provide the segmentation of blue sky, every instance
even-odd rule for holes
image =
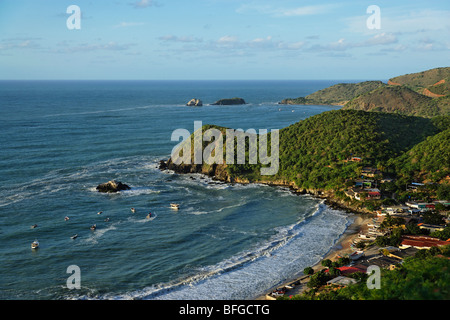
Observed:
[[[394,1],[364,1],[240,0],[129,0],[121,1],[69,0],[0,0],[0,79],[276,79],[375,79],[384,80],[394,76],[449,65],[450,57],[450,0],[425,1],[400,0]],[[77,5],[81,10],[81,30],[68,30],[66,22],[71,15],[65,12],[70,5]],[[371,15],[366,9],[372,4],[380,8],[380,29],[368,29],[367,21]]]

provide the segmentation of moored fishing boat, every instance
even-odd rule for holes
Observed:
[[[31,243],[31,248],[33,249],[37,249],[39,248],[39,244],[38,240],[36,240]]]

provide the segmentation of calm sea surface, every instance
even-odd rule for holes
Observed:
[[[195,121],[242,129],[280,129],[310,116],[337,108],[326,106],[296,106],[276,105],[283,98],[303,96],[338,82],[333,81],[0,81],[0,126],[1,134],[0,177],[0,299],[247,299],[262,293],[269,288],[297,275],[303,268],[316,262],[327,253],[351,221],[345,213],[330,209],[313,197],[292,195],[287,189],[256,185],[232,185],[216,182],[199,175],[178,175],[157,169],[159,160],[168,158],[172,149],[178,143],[170,141],[172,132],[180,128],[193,132]],[[131,186],[131,190],[115,194],[99,194],[94,188],[99,184],[113,179],[121,181]],[[67,285],[67,268],[73,265],[80,267],[81,289],[68,290]],[[249,103],[244,106],[210,106],[216,99],[242,97]],[[206,106],[195,108],[184,106],[191,98],[200,98]],[[31,250],[30,245],[36,238],[40,243],[39,250]],[[168,206],[173,202],[181,204],[180,210],[174,211]],[[97,224],[97,230],[91,231],[89,226]],[[153,218],[145,219],[150,210]]]

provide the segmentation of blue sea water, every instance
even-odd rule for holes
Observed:
[[[306,95],[339,81],[0,81],[0,115],[1,145],[0,170],[0,299],[249,299],[299,274],[303,268],[316,262],[327,253],[352,220],[347,214],[330,208],[314,197],[293,195],[289,190],[259,185],[224,184],[196,174],[180,175],[158,169],[159,160],[168,158],[172,149],[178,143],[170,141],[172,132],[180,128],[193,132],[194,121],[242,129],[279,129],[316,114],[338,108],[331,106],[289,106],[276,104],[281,99]],[[96,185],[113,179],[121,181],[131,186],[131,190],[113,194],[100,194],[95,189]],[[80,268],[81,288],[69,290],[67,268],[73,264]],[[211,106],[217,99],[242,96],[249,104],[242,106]],[[191,98],[200,98],[205,106],[196,108],[184,106]],[[40,243],[39,250],[31,250],[30,245],[36,238]],[[173,202],[180,203],[180,210],[175,211],[168,205]],[[97,230],[91,231],[88,227],[97,224]],[[151,210],[152,219],[145,218]]]

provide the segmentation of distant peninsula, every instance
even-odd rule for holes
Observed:
[[[448,115],[450,111],[450,67],[442,67],[395,77],[390,79],[386,84],[381,81],[368,81],[356,83],[340,83],[318,91],[304,97],[292,98],[283,99],[279,104],[298,105],[336,105],[343,106],[343,109],[359,110],[377,112],[388,112],[414,116],[429,117],[429,118],[440,115]]]
[[[288,104],[321,105],[344,105],[353,98],[361,94],[386,86],[386,84],[380,81],[364,81],[366,82],[354,83],[341,83],[315,92],[305,97],[291,98],[284,99],[278,104]]]
[[[230,98],[224,99],[219,100],[212,104],[213,105],[239,105],[246,104],[245,100],[241,98],[235,97],[234,98]]]

